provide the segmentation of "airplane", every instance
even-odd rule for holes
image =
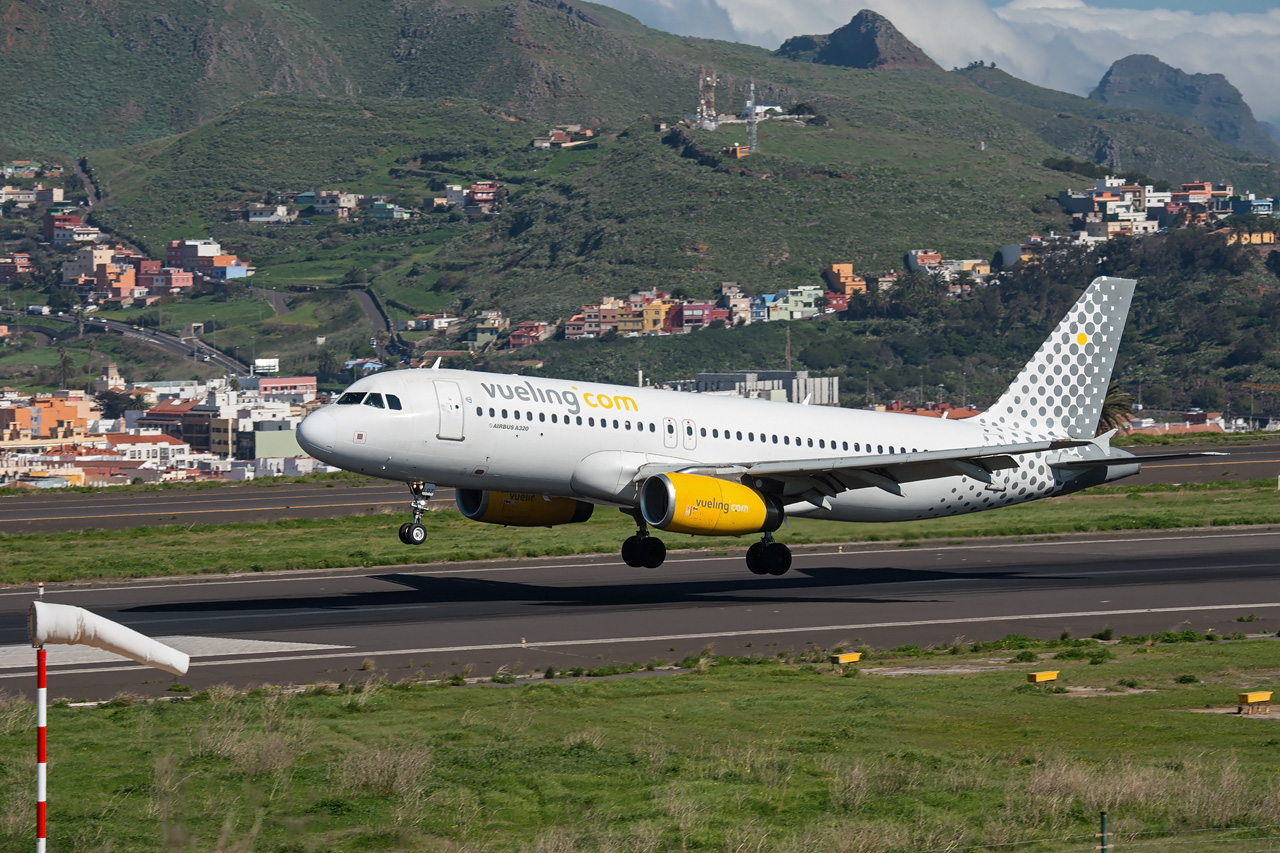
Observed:
[[[746,567],[757,575],[784,575],[791,565],[790,549],[773,537],[788,517],[870,522],[922,519],[981,511],[1061,495],[1137,474],[1144,461],[1220,454],[1194,451],[1139,457],[1110,446],[1113,431],[1095,436],[1136,281],[1102,276],[1093,281],[995,404],[974,418],[950,419],[673,392],[665,390],[438,368],[386,371],[359,380],[299,424],[297,442],[311,456],[339,468],[408,484],[412,520],[400,526],[401,542],[420,546],[428,536],[420,519],[437,484],[455,488],[457,509],[470,520],[510,526],[549,526],[587,521],[597,506],[616,507],[636,520],[636,533],[622,542],[621,555],[627,566],[656,568],[665,561],[666,545],[649,529],[706,536],[762,536],[746,550]]]

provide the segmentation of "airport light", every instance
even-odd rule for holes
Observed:
[[[189,664],[188,655],[113,621],[74,606],[47,603],[43,601],[44,586],[42,582],[38,586],[38,599],[30,605],[28,617],[28,629],[31,642],[37,651],[37,755],[36,852],[44,853],[46,840],[46,819],[47,743],[46,739],[47,699],[46,644],[88,645],[176,675],[186,674]]]

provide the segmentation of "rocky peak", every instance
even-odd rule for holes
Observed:
[[[880,70],[903,68],[938,69],[937,65],[918,47],[900,33],[888,19],[878,13],[864,9],[856,14],[849,23],[827,35],[801,35],[788,39],[774,54],[797,61],[846,67]]]

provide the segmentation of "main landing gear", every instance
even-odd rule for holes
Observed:
[[[399,537],[403,544],[420,545],[427,539],[427,531],[421,523],[421,517],[428,508],[428,502],[434,493],[436,486],[419,481],[407,483],[412,496],[411,507],[413,515],[413,520],[402,525],[399,529]]]
[[[624,541],[621,548],[621,554],[624,561],[630,567],[658,568],[664,562],[666,554],[665,544],[659,539],[650,535],[646,524],[637,511],[631,513],[637,522],[637,533]]]
[[[765,533],[761,541],[749,547],[746,554],[747,567],[753,574],[782,576],[789,570],[792,559],[790,550],[783,544],[774,541],[771,533]]]

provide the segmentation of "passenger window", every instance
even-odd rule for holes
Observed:
[[[514,419],[516,420],[520,420],[521,418],[521,414],[518,410],[514,410]]]
[[[360,403],[366,395],[362,392],[346,392],[337,401],[337,405],[355,405]]]
[[[784,444],[789,445],[790,445],[790,437],[788,436],[784,436]],[[776,443],[776,439],[775,437],[775,441]]]
[[[750,432],[748,432],[748,440],[750,441],[754,441],[754,433]]]
[[[883,446],[877,445],[877,452],[878,454],[882,454],[884,453]]]
[[[712,436],[713,438],[717,438],[719,437],[719,433],[718,429],[714,428],[713,428],[712,432]]]
[[[482,407],[478,407],[477,406],[476,411],[477,416],[482,416],[483,414],[483,409]]]
[[[846,441],[842,443],[842,448],[847,451],[848,449],[848,442]]]
[[[667,430],[668,434],[673,434],[674,432],[674,425],[672,424],[668,424],[667,426]]]
[[[692,426],[686,426],[686,432],[687,436],[691,436],[693,435],[693,431]]]
[[[650,423],[649,426],[649,431],[652,432],[656,431],[656,426],[654,423]]]
[[[545,422],[546,418],[545,413],[540,412],[538,416],[539,422]]]
[[[854,448],[855,452],[860,452],[860,443],[855,443]]]
[[[558,418],[557,414],[553,413],[551,416],[551,421],[553,424],[558,423],[557,417]]]
[[[386,396],[386,400],[389,408],[393,410],[402,410],[401,400],[397,396],[388,394]]]
[[[820,439],[819,442],[819,448],[825,448],[825,440]]]
[[[365,397],[364,404],[368,406],[381,409],[384,408],[383,400],[381,394],[371,393]]]
[[[501,416],[504,420],[508,418],[508,410],[502,408],[501,412]]]
[[[707,433],[706,429],[704,428],[700,428],[700,436],[702,437],[706,437]]]
[[[533,419],[533,415],[531,411],[527,411],[526,416],[527,420],[532,421]]]
[[[807,441],[807,446],[809,447],[813,447],[813,441],[810,437]]]
[[[628,420],[629,421],[625,421],[624,425],[625,429],[629,431],[632,429],[632,425],[630,421]]]
[[[608,428],[608,420],[603,418],[602,418],[600,422],[600,426],[603,428]],[[615,425],[616,427],[616,423],[615,421]]]
[[[577,416],[576,419],[576,425],[582,425],[583,421],[581,416]]]
[[[589,417],[588,420],[588,425],[593,427],[595,426],[595,422],[593,417]]]
[[[495,410],[492,408],[490,408],[488,413],[490,418],[496,417],[495,416]]]
[[[778,442],[778,437],[776,434],[772,435],[772,443],[777,444]]]
[[[613,420],[612,425],[614,429],[618,429],[619,427],[619,421],[615,420]]]

